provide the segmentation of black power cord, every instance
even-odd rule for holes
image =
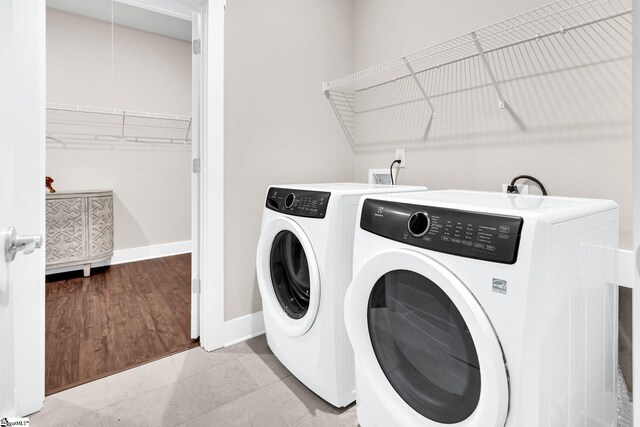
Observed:
[[[507,188],[507,193],[515,194],[519,193],[516,184],[517,180],[524,179],[529,180],[535,183],[541,190],[543,195],[547,196],[548,194],[543,184],[536,178],[532,176],[528,175],[518,175],[512,179],[511,184]]]
[[[402,163],[400,159],[395,159],[391,164],[389,169],[390,171],[391,184],[392,186],[395,185],[394,181],[393,172],[393,168],[394,164],[398,163],[398,164]]]

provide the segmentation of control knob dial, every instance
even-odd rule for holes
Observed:
[[[286,196],[285,201],[285,208],[290,208],[292,207],[294,203],[296,198],[294,193],[290,193]]]
[[[408,230],[411,235],[415,237],[419,238],[425,235],[429,229],[430,225],[430,217],[428,213],[424,211],[418,211],[410,215],[408,222]]]

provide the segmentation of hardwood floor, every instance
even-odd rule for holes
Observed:
[[[191,254],[186,254],[112,266],[107,268],[93,269],[90,277],[84,278],[81,271],[48,276],[46,286],[46,334],[45,357],[46,368],[45,387],[47,395],[188,349],[197,345],[197,340],[190,339],[191,271]]]

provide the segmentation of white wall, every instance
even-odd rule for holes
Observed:
[[[226,320],[262,310],[255,274],[255,252],[259,235],[266,190],[269,184],[350,181],[353,176],[353,155],[321,90],[321,82],[352,71],[351,2],[342,0],[228,0],[225,15],[225,314]]]
[[[113,26],[113,34],[111,24],[47,8],[47,103],[53,103],[191,116],[191,56],[190,43],[125,27]],[[168,147],[158,144],[149,145],[133,144],[129,147],[92,144],[62,146],[48,143],[46,174],[55,178],[54,187],[58,190],[92,189],[114,189],[115,250],[191,240],[191,146]]]

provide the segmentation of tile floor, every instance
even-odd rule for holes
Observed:
[[[341,409],[333,408],[303,386],[275,357],[268,348],[265,337],[261,335],[245,342],[209,353],[196,348],[46,397],[42,411],[30,417],[31,427],[46,426],[213,426],[308,427],[323,426],[358,426],[355,405]]]

